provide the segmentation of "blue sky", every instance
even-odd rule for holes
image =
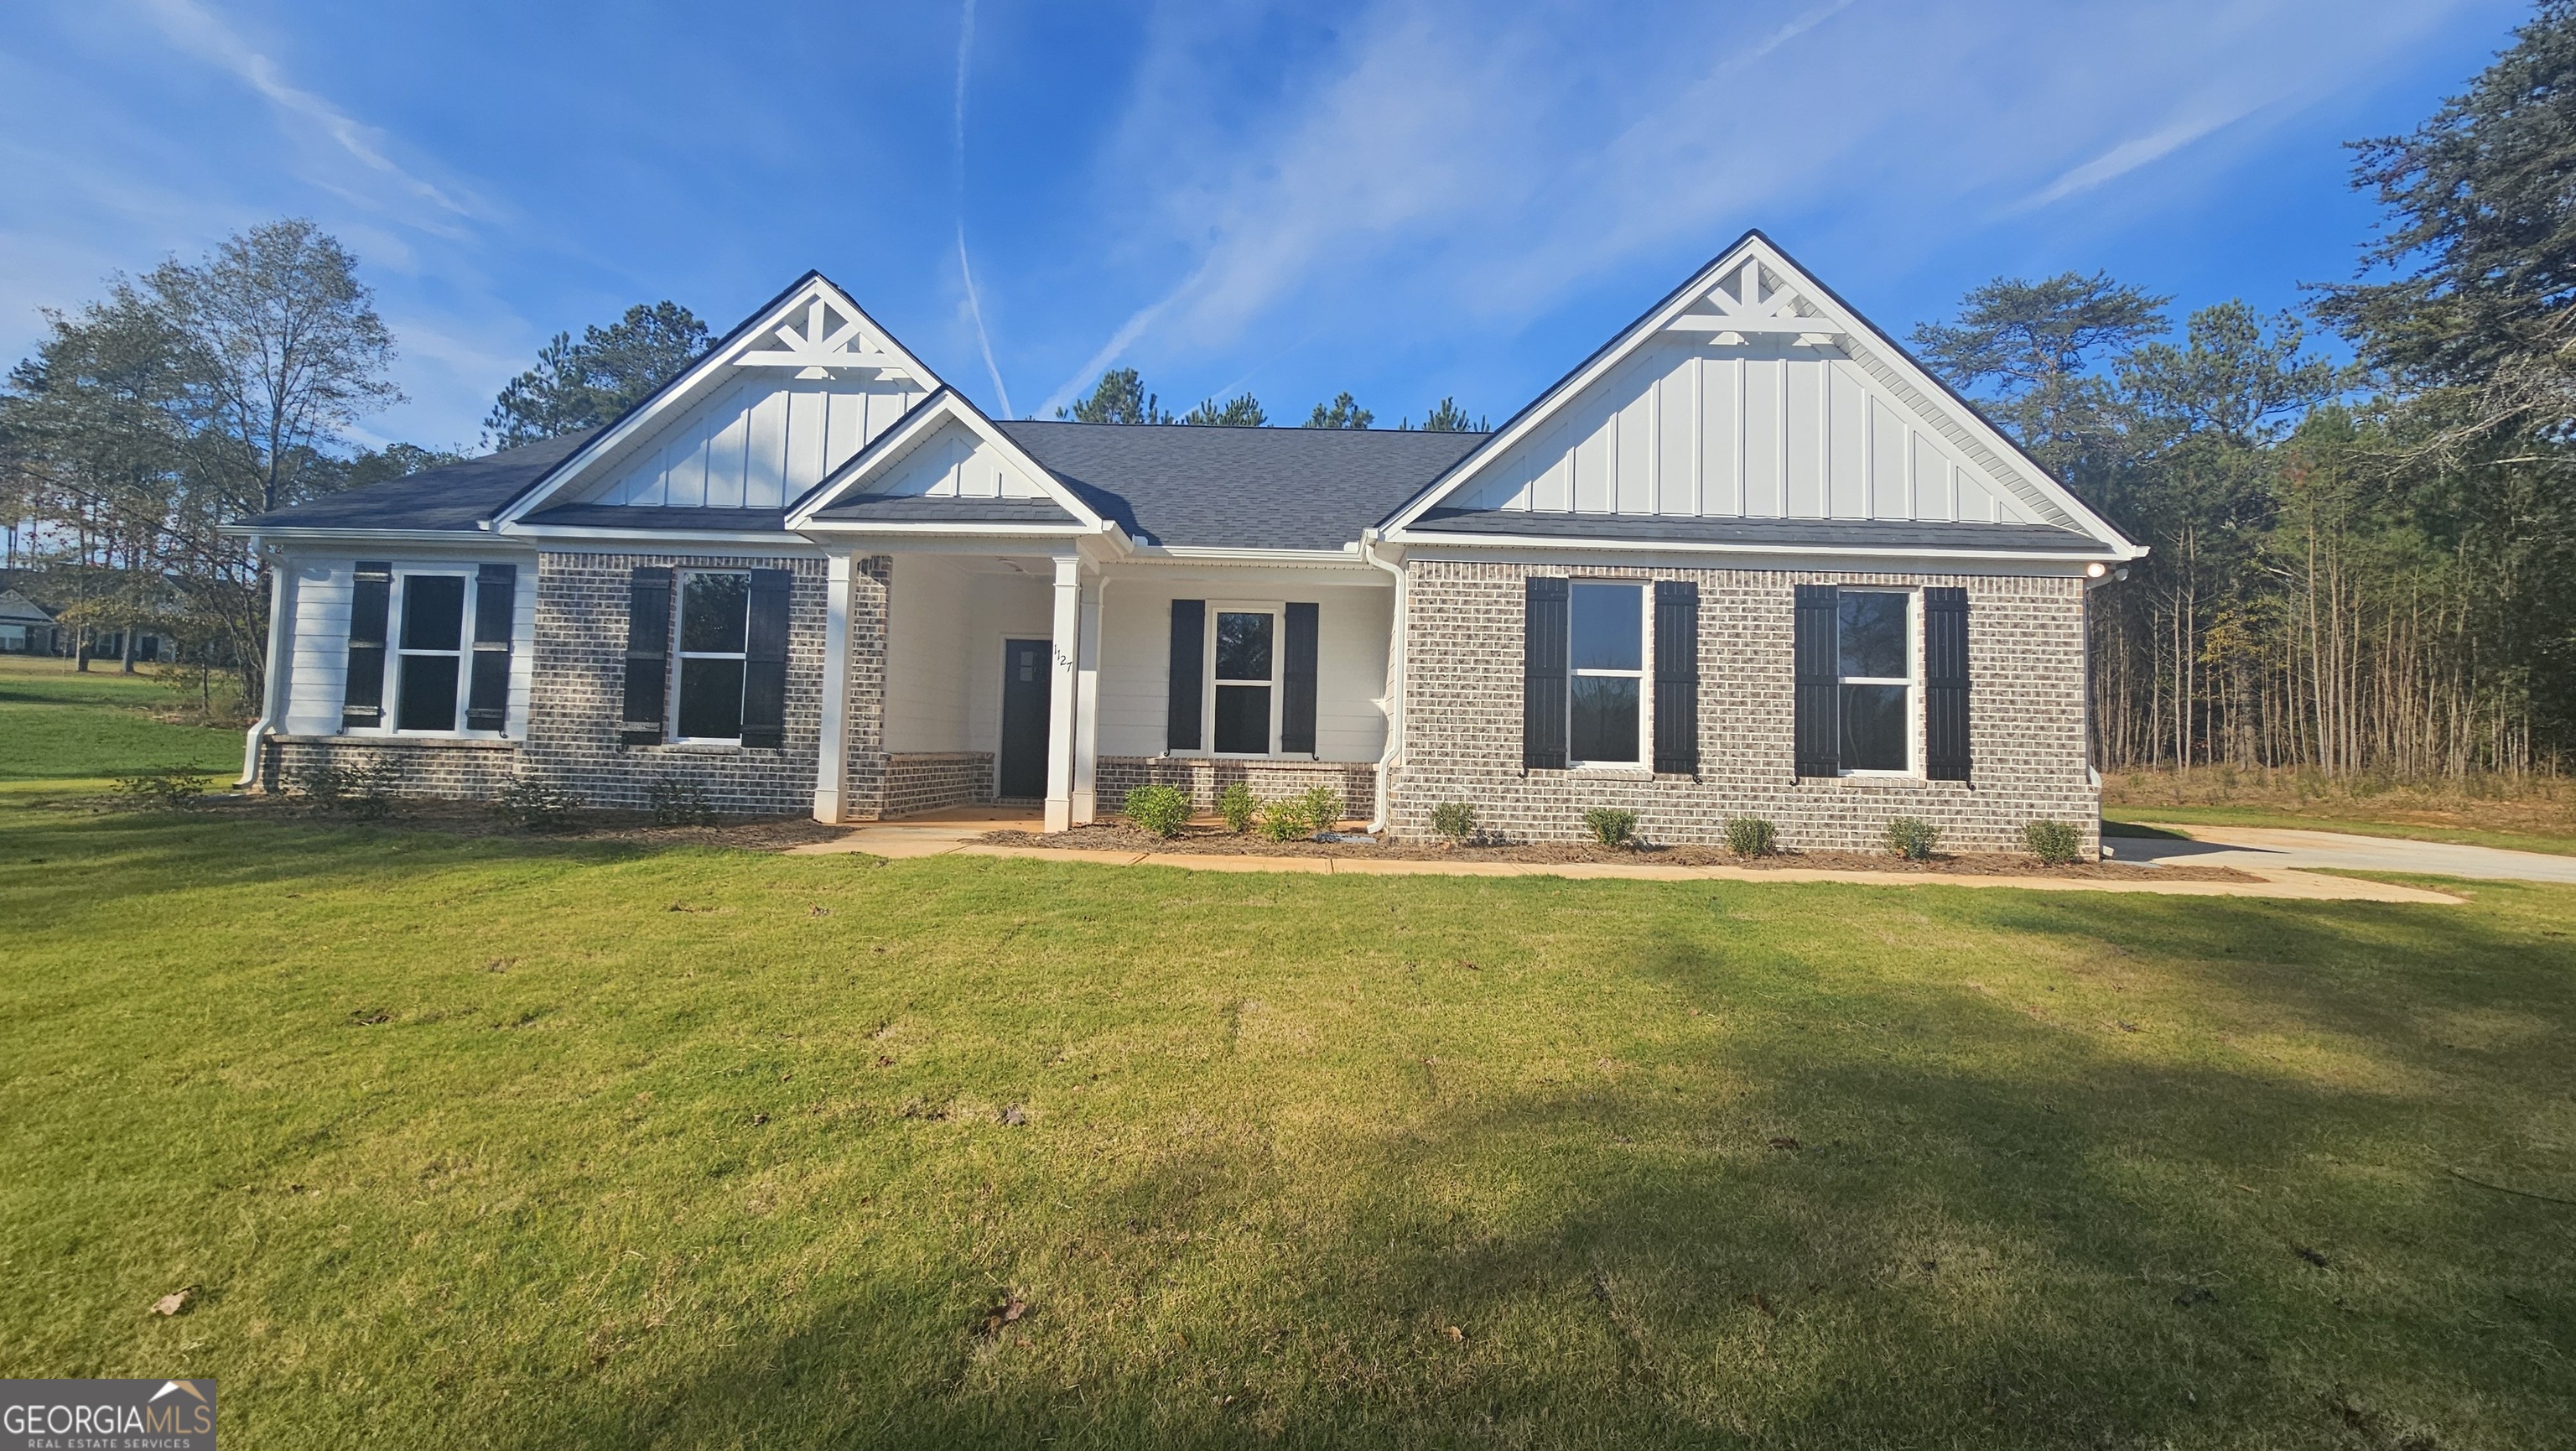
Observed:
[[[2237,295],[2268,308],[2296,304],[2299,283],[2346,277],[2376,213],[2348,187],[2347,139],[2408,129],[2484,64],[2528,8],[2492,0],[2125,0],[2121,3],[1464,4],[974,4],[772,7],[467,3],[290,4],[251,0],[16,0],[0,22],[0,352],[20,357],[41,332],[39,309],[94,297],[104,275],[198,254],[232,230],[283,214],[311,215],[354,248],[400,341],[406,402],[364,422],[361,438],[471,445],[494,392],[551,335],[669,296],[724,330],[809,267],[827,272],[947,379],[994,412],[1045,415],[1108,364],[1136,365],[1169,405],[1251,388],[1281,421],[1346,388],[1389,424],[1450,394],[1499,421],[1748,226],[1760,226],[1884,328],[1900,335],[1991,275],[2102,269],[2195,306]]]

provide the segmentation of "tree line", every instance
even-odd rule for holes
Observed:
[[[1953,320],[1915,329],[1916,351],[2051,472],[2153,553],[2094,597],[2092,715],[2098,760],[2114,769],[2234,766],[2411,778],[2559,769],[2576,719],[2576,437],[2576,0],[2546,0],[2495,62],[2411,133],[2356,143],[2355,185],[2376,196],[2384,222],[2363,248],[2360,280],[2311,287],[2305,318],[2343,338],[2352,360],[2339,366],[2309,352],[2302,317],[2262,317],[2239,301],[2198,309],[2170,340],[2161,298],[2098,274],[1997,280],[1968,293]]]
[[[2153,552],[2093,597],[2091,711],[2097,758],[2110,768],[2242,766],[2420,778],[2558,769],[2576,724],[2576,178],[2576,0],[2544,0],[2497,60],[2411,133],[2356,143],[2355,180],[2384,210],[2357,281],[2313,287],[2303,314],[2262,315],[2238,300],[2195,309],[2173,331],[2163,298],[2099,273],[1992,281],[1967,293],[1952,318],[1914,329],[1915,350],[2048,470]],[[263,560],[219,527],[263,511],[458,459],[449,449],[352,443],[356,423],[397,401],[394,342],[348,252],[309,220],[251,227],[194,264],[173,259],[73,310],[46,312],[46,333],[0,388],[0,504],[83,640],[141,625],[177,634],[210,701],[219,672],[259,699],[268,599]],[[495,398],[481,446],[511,448],[608,422],[705,352],[710,332],[687,308],[666,300],[554,339]],[[1263,427],[1268,414],[1250,392],[1172,415],[1130,367],[1111,371],[1058,417],[1087,422]],[[1346,392],[1314,407],[1304,427],[1370,428],[1375,416]],[[1447,397],[1418,426],[1437,432],[1486,429]],[[2348,362],[2315,351],[2316,327],[2344,340]]]
[[[1057,419],[1093,423],[1239,427],[1269,427],[1267,411],[1249,390],[1220,404],[1211,397],[1177,417],[1161,406],[1159,396],[1145,390],[1139,369],[1122,368],[1105,371],[1091,393],[1069,406],[1056,409]],[[1364,430],[1374,426],[1375,413],[1357,404],[1352,393],[1344,390],[1327,402],[1316,403],[1302,428]],[[1472,419],[1453,397],[1444,397],[1427,415],[1419,431],[1442,432],[1488,432],[1484,418]],[[1408,416],[1397,425],[1402,431],[1415,429]]]

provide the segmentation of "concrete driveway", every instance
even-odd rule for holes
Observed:
[[[2105,843],[2122,862],[2229,866],[2248,869],[2281,868],[2333,868],[2576,884],[2576,858],[2487,847],[2375,837],[2312,830],[2191,825],[2175,825],[2163,829],[2190,833],[2192,841],[2106,835]]]

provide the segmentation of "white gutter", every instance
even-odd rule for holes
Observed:
[[[271,558],[270,597],[271,620],[268,633],[262,714],[246,732],[245,759],[242,776],[234,784],[239,788],[255,786],[258,777],[262,742],[273,730],[282,710],[283,678],[280,662],[285,650],[286,620],[288,609],[287,572],[282,558]],[[255,534],[252,538],[254,552],[265,551],[265,540]]]
[[[1381,559],[1374,550],[1380,536],[1374,527],[1363,530],[1357,551],[1365,563],[1388,572],[1394,581],[1395,599],[1387,663],[1387,695],[1379,702],[1387,720],[1387,738],[1375,771],[1375,810],[1368,829],[1382,833],[1390,825],[1389,771],[1399,760],[1403,746],[1402,721],[1408,593],[1402,564]]]

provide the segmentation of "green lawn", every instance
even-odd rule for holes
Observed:
[[[2107,826],[2148,823],[2279,828],[2337,832],[2391,838],[2447,842],[2576,856],[2576,837],[2525,832],[2461,828],[2413,822],[2374,820],[2363,817],[2311,814],[2260,807],[2235,806],[2134,804],[2105,806],[2101,814]]]
[[[420,831],[94,813],[0,792],[0,1375],[218,1376],[230,1447],[1055,1444],[2528,1447],[2562,1436],[2576,1408],[2576,1208],[2461,1180],[2575,1199],[2576,891],[2495,883],[2453,909],[1924,888],[1211,875],[995,860],[899,862],[444,837]],[[147,1307],[184,1285],[200,1298],[172,1320]],[[984,1317],[1016,1296],[1026,1314],[988,1337]]]
[[[240,729],[171,724],[152,719],[152,710],[174,710],[188,703],[150,674],[122,675],[113,662],[93,664],[91,672],[75,672],[69,660],[0,655],[0,782],[73,778],[92,779],[167,766],[193,767],[230,779],[241,771],[244,738]]]

